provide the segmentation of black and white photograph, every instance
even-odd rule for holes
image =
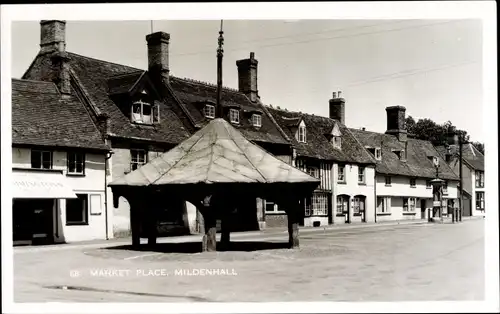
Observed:
[[[424,311],[493,312],[499,311],[497,143],[496,3],[484,1],[431,1],[427,2],[238,3],[207,3],[2,5],[2,281],[4,301],[9,313],[132,312],[347,312]]]

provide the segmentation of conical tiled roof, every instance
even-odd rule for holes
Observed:
[[[122,185],[137,186],[208,183],[281,183],[318,182],[320,181],[280,160],[246,139],[240,132],[223,119],[218,118],[212,121],[200,130],[171,150],[152,160],[138,169],[110,183],[110,185],[118,186]]]

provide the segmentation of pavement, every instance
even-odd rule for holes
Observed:
[[[128,241],[116,242],[111,245],[66,245],[65,249],[34,250],[26,247],[14,248],[14,302],[211,302],[334,301],[399,301],[482,300],[484,296],[484,219],[464,219],[463,223],[453,224],[405,223],[381,224],[371,227],[359,226],[301,229],[300,248],[291,250],[284,248],[289,236],[283,230],[247,235],[232,235],[232,250],[203,253],[198,253],[200,236],[182,237],[184,241],[163,238],[155,249],[133,250],[126,246]]]
[[[47,245],[27,246],[17,246],[13,248],[16,253],[31,252],[36,252],[85,248],[99,248],[131,244],[131,237],[124,237],[122,238],[115,238],[107,240],[96,240],[68,243]],[[377,228],[386,226],[401,225],[426,224],[429,222],[424,219],[418,219],[414,220],[386,221],[385,222],[369,223],[335,224],[318,227],[300,227],[300,233],[321,232],[329,230],[340,230],[366,228]],[[250,238],[264,234],[268,235],[275,234],[288,233],[287,229],[283,227],[277,227],[273,228],[269,228],[259,231],[237,232],[231,233],[231,239],[239,239]],[[157,243],[177,243],[187,241],[195,241],[201,239],[201,234],[161,237],[157,238]],[[482,219],[484,217],[463,217],[463,221]],[[451,223],[451,218],[445,218],[444,223]],[[146,244],[148,240],[143,238],[140,244]],[[217,240],[220,240],[220,233],[217,233]]]

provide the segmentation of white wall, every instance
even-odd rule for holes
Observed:
[[[381,174],[377,174],[376,178],[377,184],[376,192],[378,197],[391,197],[391,204],[390,213],[377,213],[377,221],[416,219],[422,219],[421,206],[421,199],[425,199],[426,209],[424,214],[425,220],[428,216],[428,212],[432,210],[433,204],[433,200],[432,187],[426,187],[426,179],[417,178],[415,187],[410,187],[410,177],[400,176],[391,176],[391,185],[386,187],[385,180],[386,175]],[[403,197],[412,197],[416,199],[415,213],[403,212]],[[448,181],[448,193],[444,195],[444,199],[456,199],[458,195],[457,191],[458,181]]]
[[[58,235],[55,242],[68,242],[81,241],[106,238],[106,214],[104,188],[105,185],[104,180],[105,170],[104,166],[105,154],[85,153],[85,176],[75,176],[67,175],[67,153],[64,151],[53,151],[53,170],[61,170],[68,183],[76,194],[89,194],[88,221],[88,225],[66,226],[66,200],[62,199],[57,202],[54,210],[55,214],[55,219],[54,224],[57,224]],[[12,159],[13,167],[20,168],[31,168],[31,149],[27,148],[20,148],[12,147]],[[91,195],[95,195],[99,200],[100,210],[100,214],[91,214]],[[108,221],[110,220],[108,214]]]
[[[365,204],[365,216],[366,222],[375,222],[375,207],[376,205],[374,200],[375,196],[375,171],[374,167],[365,167],[365,184],[358,184],[358,166],[349,164],[345,165],[345,173],[346,179],[345,183],[338,183],[337,179],[338,177],[338,163],[333,165],[332,185],[333,189],[332,206],[333,218],[334,224],[341,223],[345,223],[348,217],[340,216],[342,217],[337,216],[337,195],[348,195],[351,199],[357,195],[361,195],[365,196],[366,203]],[[361,222],[361,217],[353,215],[353,205],[351,201],[350,218],[351,222]]]

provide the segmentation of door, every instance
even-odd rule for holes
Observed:
[[[426,201],[425,199],[421,199],[421,219],[426,219]]]
[[[54,200],[50,199],[47,200],[43,199],[38,200],[34,200],[32,203],[32,223],[31,223],[33,234],[33,243],[47,244],[53,242],[53,234],[54,204]]]

